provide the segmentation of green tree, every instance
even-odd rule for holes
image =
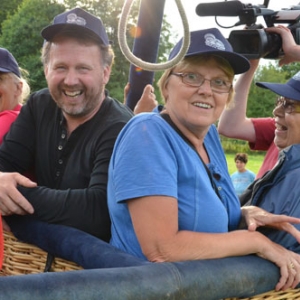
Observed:
[[[0,38],[0,45],[10,50],[13,54],[21,67],[29,72],[29,83],[33,92],[47,86],[44,76],[42,65],[40,58],[41,50],[43,43],[43,39],[40,34],[41,30],[52,22],[54,16],[64,11],[65,9],[64,5],[59,4],[52,0],[24,0],[15,13],[2,23],[2,35]]]
[[[285,83],[287,80],[287,72],[283,68],[279,67],[273,63],[268,63],[270,64],[259,66],[255,74],[254,80],[251,85],[248,102],[247,111],[247,116],[252,118],[259,117],[271,117],[275,102],[277,96],[272,92],[270,90],[259,87],[256,86],[255,82],[264,82]]]
[[[0,19],[0,36],[2,32],[2,24],[9,16],[14,14],[17,10],[19,5],[21,4],[23,0],[1,0]]]
[[[288,80],[299,71],[300,71],[300,63],[291,63],[291,64],[283,66],[282,67],[283,71],[284,70],[287,77],[286,76],[286,81]]]

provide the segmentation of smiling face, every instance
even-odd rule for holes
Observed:
[[[217,93],[212,91],[210,80],[217,79],[221,79],[227,82],[232,82],[233,75],[228,75],[223,68],[220,67],[220,62],[215,59],[214,56],[210,56],[205,60],[193,60],[192,64],[190,60],[186,65],[182,64],[174,68],[171,73],[195,73],[202,76],[206,79],[200,87],[189,86],[183,82],[181,77],[170,74],[164,87],[161,89],[166,102],[165,106],[173,121],[182,131],[186,136],[193,135],[204,137],[210,126],[218,120],[227,103],[229,97],[229,93]]]
[[[54,39],[50,49],[49,60],[45,67],[45,74],[50,92],[54,100],[62,110],[67,120],[70,119],[85,120],[90,118],[99,108],[102,102],[105,97],[104,92],[104,88],[109,79],[110,71],[110,67],[103,64],[99,47],[94,43],[82,42],[70,37],[61,36]]]
[[[273,110],[273,114],[275,118],[275,127],[276,125],[274,143],[280,150],[285,148],[291,145],[300,143],[300,113],[296,113],[294,112],[290,113],[286,113],[283,106],[278,106]]]

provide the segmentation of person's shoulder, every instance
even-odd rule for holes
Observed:
[[[150,124],[150,123],[154,124],[155,123],[160,123],[164,124],[165,121],[163,119],[160,115],[160,114],[152,112],[145,112],[135,115],[130,121],[130,123],[135,123],[133,124],[141,123],[145,122]]]
[[[19,113],[19,111],[11,110],[6,110],[1,112],[0,111],[0,116],[1,120],[4,119],[14,119],[12,120],[16,119]]]
[[[50,93],[47,87],[43,89],[39,90],[32,93],[31,94],[29,97],[27,102],[26,103],[26,104],[34,102],[35,103],[45,104],[46,103],[50,101],[53,103],[55,103],[54,102]]]
[[[232,178],[237,176],[238,174],[238,172],[236,171],[230,175],[231,177]]]
[[[44,114],[49,116],[53,116],[54,113],[59,110],[59,109],[56,103],[53,99],[48,89],[47,88],[37,91],[33,92],[30,96],[27,101],[23,106],[21,113],[22,113],[23,108],[26,112],[31,111],[33,115],[36,115],[43,116]]]
[[[131,118],[125,127],[125,131],[136,131],[141,130],[143,131],[147,129],[147,131],[152,130],[157,132],[158,130],[161,131],[168,131],[170,127],[169,125],[159,114],[151,112],[146,112],[144,113],[140,113]]]
[[[44,96],[42,97],[48,97],[52,98],[50,92],[48,88],[44,88],[42,89],[41,89],[37,91],[31,93],[30,98],[36,98]]]
[[[130,117],[130,119],[133,115],[133,113],[131,109],[127,106],[115,99],[107,95],[103,103],[103,110],[107,110],[109,114],[122,115],[126,117]]]
[[[257,175],[252,171],[247,169],[247,173],[255,177]]]

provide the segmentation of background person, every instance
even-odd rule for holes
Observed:
[[[8,131],[11,125],[17,117],[21,108],[22,101],[26,99],[30,92],[30,88],[26,81],[21,74],[21,70],[19,67],[17,62],[12,54],[8,50],[4,48],[0,48],[0,145],[2,144],[3,138]],[[3,244],[2,219],[0,214],[0,269],[2,268],[3,256]]]
[[[235,190],[238,196],[240,196],[244,191],[255,179],[255,173],[247,169],[246,170],[246,166],[248,161],[248,155],[245,153],[237,153],[234,158],[235,163],[236,165],[237,171],[232,174],[231,177],[232,182]]]
[[[165,114],[147,113],[136,115],[124,128],[117,139],[109,167],[108,200],[112,224],[112,245],[133,255],[152,262],[179,261],[217,258],[250,254],[256,254],[275,263],[280,269],[281,277],[276,287],[277,290],[296,286],[300,279],[300,256],[276,244],[260,233],[251,229],[262,224],[276,224],[289,232],[294,228],[289,222],[299,223],[300,219],[283,216],[273,215],[256,207],[241,208],[228,173],[226,159],[222,149],[217,131],[214,125],[226,105],[230,102],[233,92],[232,85],[234,74],[245,72],[249,67],[249,61],[242,56],[233,52],[229,43],[216,28],[191,32],[191,43],[184,60],[172,68],[165,71],[160,80],[159,84],[165,103]],[[236,230],[242,214],[247,221],[250,230]],[[171,52],[170,58],[174,57],[181,47],[182,39]],[[300,241],[299,231],[295,230],[293,234]],[[290,269],[292,261],[294,268]]]
[[[109,80],[114,55],[110,45],[106,31],[100,19],[79,8],[76,8],[56,16],[52,24],[42,30],[44,41],[42,57],[48,88],[32,94],[15,121],[0,148],[0,210],[4,216],[17,215],[29,215],[41,221],[75,227],[107,241],[110,237],[110,221],[108,212],[106,191],[107,187],[108,166],[116,137],[125,124],[132,116],[132,112],[122,104],[109,96],[105,88]],[[34,166],[36,183],[21,175],[25,171]]]
[[[21,109],[23,101],[27,98],[30,92],[29,86],[26,80],[22,77],[20,69],[17,62],[12,54],[8,50],[4,48],[0,48],[0,144],[2,143],[4,135],[7,133],[11,125],[15,120],[19,113]]]

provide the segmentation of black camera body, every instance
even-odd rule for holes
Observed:
[[[197,6],[196,13],[200,16],[238,16],[240,21],[231,27],[245,24],[247,29],[239,30],[235,30],[231,31],[228,40],[232,46],[235,52],[243,55],[249,59],[265,58],[268,59],[277,59],[284,55],[282,48],[282,41],[281,36],[275,33],[269,33],[264,30],[262,25],[256,23],[257,17],[261,15],[264,19],[267,27],[272,27],[279,23],[289,24],[287,26],[290,30],[296,43],[300,45],[300,5],[294,6],[290,9],[285,9],[278,11],[274,11],[266,8],[268,3],[261,6],[254,6],[251,4],[244,4],[236,0],[231,1],[210,3],[202,3]],[[222,27],[219,23],[218,25]]]

